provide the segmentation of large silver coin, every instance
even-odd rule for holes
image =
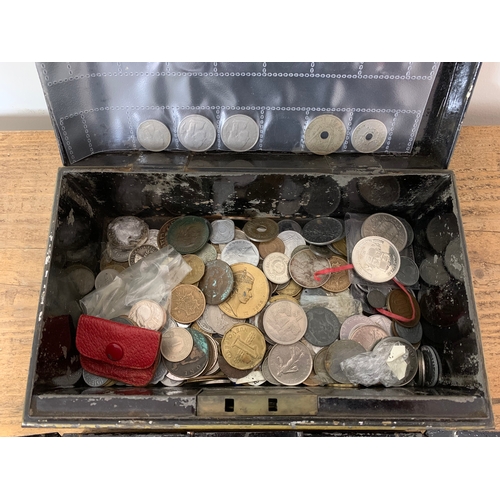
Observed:
[[[262,363],[261,368],[262,374],[266,381],[274,385],[280,385],[280,384],[274,377],[271,373],[269,369],[269,360],[267,356]]]
[[[400,267],[400,256],[398,250],[391,242],[384,238],[376,236],[371,236],[362,239],[356,244],[352,252],[352,263],[356,272],[363,278],[374,283],[381,283],[386,282],[395,277]]]
[[[116,269],[108,268],[102,271],[96,276],[95,281],[95,290],[100,289],[106,286],[112,282],[119,273]]]
[[[107,230],[107,239],[111,246],[124,250],[131,250],[135,247],[143,244],[147,241],[149,234],[149,227],[144,221],[134,216],[123,216],[113,219],[109,224]]]
[[[226,244],[233,240],[235,235],[235,227],[234,222],[230,219],[222,219],[220,220],[216,220],[211,223],[212,229],[210,237],[211,244]]]
[[[389,214],[383,213],[377,213],[368,217],[363,223],[361,229],[362,237],[375,236],[379,236],[392,242],[399,252],[405,248],[407,241],[407,233],[404,225],[399,219]]]
[[[289,345],[296,343],[303,337],[307,329],[307,317],[305,312],[299,305],[287,300],[282,300],[270,304],[266,309],[263,316],[263,324],[265,332],[269,338],[278,344]]]
[[[189,115],[184,118],[179,125],[177,133],[180,142],[188,150],[196,152],[202,152],[207,150],[214,144],[216,137],[216,129],[209,119],[201,115]]]
[[[247,151],[255,146],[259,138],[260,132],[258,124],[250,117],[246,115],[238,114],[229,117],[224,123],[221,132],[221,139],[225,146],[232,151],[241,152]]]
[[[277,237],[283,241],[285,245],[285,250],[284,252],[286,256],[291,257],[293,250],[297,247],[302,245],[306,245],[306,241],[297,231],[293,230],[286,230],[279,233]]]
[[[288,271],[288,264],[290,259],[284,253],[272,252],[264,258],[262,269],[268,280],[275,284],[287,284],[290,280],[290,275]]]
[[[207,305],[204,312],[202,316],[204,322],[206,322],[213,331],[221,335],[223,335],[231,328],[236,324],[246,323],[244,319],[236,319],[231,317],[226,314],[216,305]]]
[[[304,288],[318,288],[325,284],[330,279],[330,274],[320,275],[318,281],[315,280],[314,275],[315,272],[323,269],[329,268],[330,264],[328,259],[316,256],[310,249],[298,251],[290,260],[289,265],[289,270],[291,278],[298,284]]]
[[[227,244],[221,253],[221,260],[230,265],[241,263],[248,263],[257,266],[259,262],[260,258],[259,252],[256,246],[252,242],[245,240],[233,240]]]
[[[376,151],[383,146],[387,137],[387,129],[383,122],[375,119],[370,119],[362,122],[353,130],[351,137],[351,143],[355,150],[361,153],[371,153]]]
[[[160,121],[151,119],[145,121],[140,124],[137,130],[137,137],[138,141],[145,149],[156,152],[162,151],[168,147],[171,141],[171,134],[167,126]]]
[[[340,328],[340,339],[344,340],[348,340],[350,335],[353,330],[359,326],[364,325],[372,325],[376,324],[369,318],[365,316],[361,315],[352,315],[345,319]]]
[[[395,387],[400,387],[409,383],[416,376],[418,369],[418,360],[415,348],[407,341],[398,337],[389,337],[379,341],[372,352],[377,353],[388,352],[389,354],[386,364],[390,369],[393,375],[393,380],[390,386]],[[400,348],[404,347],[405,351],[404,355],[394,360],[391,359],[394,351],[390,348]],[[394,362],[398,363],[395,366]]]
[[[297,385],[305,381],[311,373],[313,365],[313,358],[308,348],[300,341],[290,345],[275,345],[270,351],[268,356],[270,373],[278,382],[284,385],[289,386]]]
[[[343,122],[337,117],[333,115],[321,115],[316,117],[309,123],[305,133],[305,144],[307,148],[315,154],[324,155],[330,154],[340,148],[346,137],[346,128]]]

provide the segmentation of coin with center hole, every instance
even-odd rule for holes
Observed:
[[[256,242],[267,242],[272,240],[278,236],[279,232],[278,224],[273,220],[261,217],[259,217],[249,221],[244,225],[243,230],[248,238],[250,240]]]
[[[382,147],[386,140],[387,136],[387,129],[383,122],[375,119],[368,119],[357,125],[353,131],[351,137],[351,142],[354,149],[361,153],[371,153],[376,151]]]
[[[171,141],[171,134],[167,126],[158,120],[151,119],[142,122],[137,129],[137,138],[142,147],[148,150],[156,152],[162,151],[168,147]]]
[[[314,153],[320,155],[327,155],[339,149],[346,137],[346,128],[343,122],[337,117],[333,115],[321,115],[314,118],[308,125],[305,133],[304,142],[307,148]]]

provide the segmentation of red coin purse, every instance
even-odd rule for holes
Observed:
[[[157,331],[127,325],[88,315],[81,315],[78,322],[76,336],[76,347],[80,354],[81,366],[90,373],[135,386],[145,386],[152,380],[159,360],[161,334]]]

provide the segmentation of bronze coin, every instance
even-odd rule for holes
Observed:
[[[389,311],[406,318],[411,318],[412,314],[412,309],[410,300],[406,294],[406,293],[401,290],[392,290],[387,297],[387,306]],[[415,310],[415,316],[413,320],[408,322],[404,322],[396,320],[397,323],[406,328],[414,328],[420,321],[420,307],[416,299],[412,295],[411,297]]]
[[[344,238],[338,241],[331,244],[333,248],[339,252],[345,257],[347,257],[347,250],[346,239],[344,236]]]
[[[207,263],[205,267],[205,272],[198,285],[206,299],[206,303],[210,305],[216,305],[220,304],[226,300],[232,292],[234,284],[234,279],[233,272],[228,264],[221,260],[215,260]]]
[[[279,228],[277,223],[269,218],[258,217],[247,222],[243,228],[243,232],[244,231],[249,240],[256,242],[266,242],[270,241],[274,239],[278,236],[279,232]]]
[[[183,260],[190,266],[192,270],[185,276],[181,283],[186,284],[194,284],[200,281],[205,272],[205,265],[202,259],[195,255],[187,254],[183,256]]]
[[[322,289],[332,292],[341,292],[349,288],[350,284],[350,280],[348,271],[346,270],[338,272],[334,273],[331,273],[327,282],[322,285]],[[334,268],[342,266],[347,265],[347,261],[339,256],[330,256],[329,259],[330,267]]]
[[[205,219],[195,216],[184,216],[174,221],[168,230],[167,237],[168,243],[176,249],[180,254],[192,254],[202,249],[208,241],[210,233],[210,225]]]
[[[206,303],[203,293],[196,286],[185,284],[181,284],[172,289],[171,300],[171,315],[174,320],[180,323],[189,324],[198,319],[203,313]]]
[[[160,249],[168,245],[169,243],[167,239],[167,237],[168,231],[170,227],[176,220],[180,218],[181,217],[174,217],[176,218],[171,218],[165,222],[158,232],[157,241],[158,246]]]
[[[349,339],[357,342],[363,346],[367,352],[368,351],[372,350],[379,340],[389,337],[389,334],[379,326],[374,324],[375,325],[363,325],[359,326],[352,331],[349,337]]]
[[[268,242],[261,242],[258,246],[259,253],[262,259],[265,259],[269,254],[277,252],[280,253],[285,253],[285,244],[281,239],[276,237],[276,238]]]
[[[193,347],[190,353],[186,358],[179,362],[171,362],[166,360],[165,363],[169,373],[179,378],[186,379],[195,377],[203,373],[209,361],[209,346],[208,341],[203,334],[193,329],[189,328],[187,329],[193,338]]]
[[[237,324],[227,331],[222,340],[221,347],[222,354],[228,363],[239,370],[252,369],[259,365],[263,360],[266,350],[266,344],[265,339],[261,331],[255,326],[248,324]]]

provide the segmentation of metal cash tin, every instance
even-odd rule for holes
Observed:
[[[476,429],[493,427],[493,418],[454,175],[447,168],[479,69],[478,63],[200,63],[42,63],[37,65],[65,167],[59,170],[29,374],[23,425],[37,427],[77,427],[168,431],[252,429],[275,430],[309,430],[364,429],[418,431],[429,429]],[[181,215],[226,216],[293,218],[303,223],[323,214],[341,218],[347,213],[370,214],[380,210],[359,196],[359,183],[373,180],[398,184],[399,194],[383,211],[410,219],[414,226],[417,258],[423,258],[426,225],[436,214],[453,213],[458,221],[460,243],[465,263],[464,281],[459,287],[457,322],[439,327],[429,326],[424,340],[438,350],[443,362],[443,378],[437,387],[364,388],[344,387],[265,387],[155,386],[140,388],[119,386],[90,388],[81,382],[73,329],[80,314],[75,290],[64,278],[67,232],[75,231],[87,236],[71,240],[91,249],[83,264],[98,269],[99,246],[111,218],[133,214],[146,220],[151,228],[159,229],[166,217]],[[314,117],[329,113],[340,117],[346,126],[347,137],[340,149],[326,156],[311,155],[304,143],[304,130]],[[260,137],[253,149],[242,154],[229,151],[220,139],[219,129],[227,117],[237,113],[250,114],[260,126]],[[176,125],[188,114],[206,115],[216,126],[217,138],[210,150],[199,154],[186,151],[176,137]],[[387,119],[388,139],[376,153],[362,154],[355,151],[348,136],[362,119]],[[164,152],[148,152],[137,143],[135,131],[142,121],[150,118],[162,120],[172,132],[172,141]],[[279,203],[293,198],[300,203],[292,213],[279,212]],[[59,318],[69,318],[69,327],[61,330]],[[66,348],[66,356],[59,355],[58,345]]]

